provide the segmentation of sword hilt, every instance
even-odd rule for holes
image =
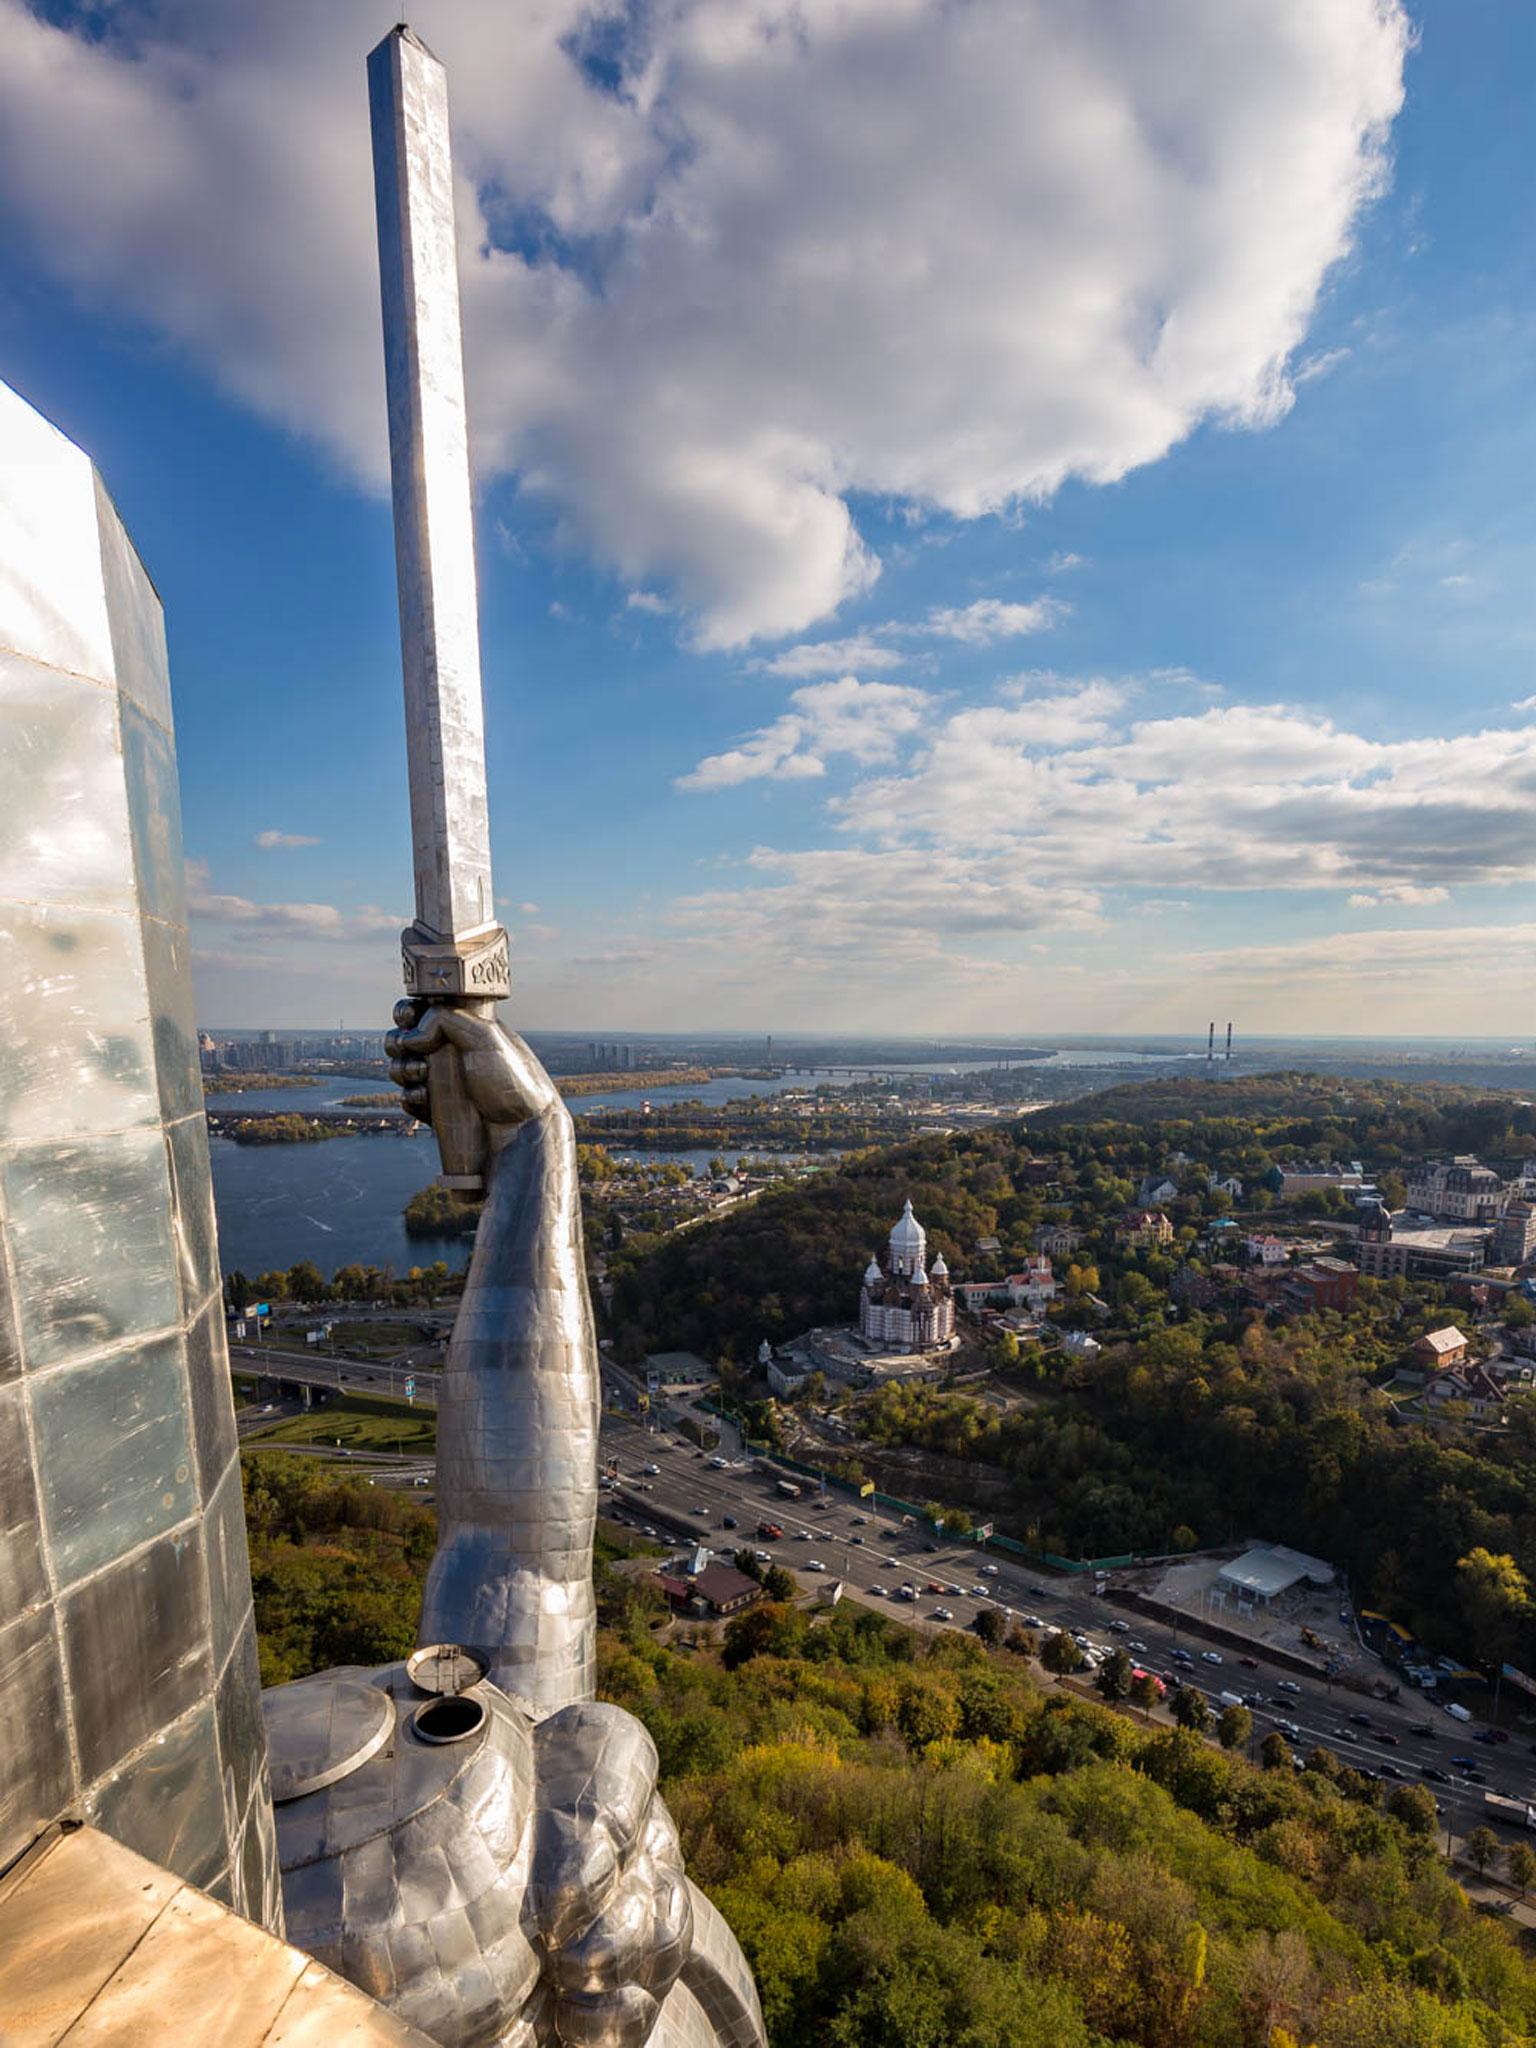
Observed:
[[[494,1016],[496,1003],[510,993],[508,935],[496,925],[469,939],[443,940],[417,924],[402,933],[403,969],[408,998],[420,1002],[441,1002],[486,1018]],[[439,1146],[441,1165],[440,1184],[463,1195],[483,1194],[488,1141],[484,1123],[469,1094],[459,1049],[445,1044],[427,1057],[428,1115]]]
[[[457,1047],[447,1043],[427,1057],[428,1115],[439,1147],[441,1167],[439,1182],[445,1187],[465,1195],[483,1195],[488,1142],[485,1124],[471,1099],[466,1082],[461,1055]],[[494,1004],[485,1000],[454,1005],[487,1018],[494,1014]]]

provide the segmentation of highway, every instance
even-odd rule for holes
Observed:
[[[1100,1647],[1126,1647],[1138,1663],[1170,1683],[1196,1683],[1213,1700],[1224,1689],[1246,1696],[1254,1712],[1253,1754],[1265,1734],[1278,1725],[1298,1755],[1324,1745],[1345,1764],[1379,1774],[1385,1790],[1392,1782],[1426,1783],[1441,1804],[1443,1821],[1460,1835],[1489,1818],[1483,1807],[1484,1788],[1536,1801],[1536,1725],[1499,1746],[1474,1740],[1480,1724],[1460,1724],[1410,1688],[1393,1704],[1305,1676],[1257,1654],[1250,1669],[1227,1647],[1091,1593],[1081,1581],[979,1554],[972,1545],[941,1538],[833,1493],[820,1503],[809,1480],[799,1501],[780,1498],[773,1479],[736,1464],[721,1471],[682,1437],[609,1412],[602,1418],[601,1455],[617,1462],[620,1484],[604,1510],[633,1527],[654,1529],[660,1539],[700,1538],[725,1555],[746,1543],[794,1570],[805,1587],[840,1578],[847,1594],[911,1626],[968,1628],[982,1605],[997,1605],[1028,1627],[1076,1630]],[[416,1405],[435,1409],[440,1374],[263,1347],[232,1346],[233,1369],[341,1391],[403,1400],[405,1379],[414,1378]],[[415,1461],[379,1479],[408,1486],[431,1465]],[[765,1544],[754,1535],[760,1519],[783,1527],[784,1540]],[[894,1597],[903,1580],[918,1587],[915,1603]],[[1467,1758],[1486,1782],[1481,1785],[1451,1758]],[[1423,1766],[1444,1774],[1444,1782],[1423,1778]],[[1201,1661],[1209,1649],[1221,1662]]]
[[[678,1532],[701,1538],[726,1555],[745,1543],[793,1569],[808,1589],[819,1575],[807,1570],[814,1560],[843,1582],[846,1593],[909,1625],[968,1628],[982,1605],[999,1605],[1026,1626],[1077,1630],[1099,1647],[1127,1647],[1138,1664],[1170,1682],[1196,1684],[1213,1702],[1223,1689],[1255,1698],[1253,1750],[1278,1725],[1298,1755],[1323,1745],[1344,1764],[1380,1774],[1384,1792],[1394,1782],[1426,1784],[1442,1806],[1442,1822],[1460,1835],[1489,1818],[1482,1805],[1484,1788],[1536,1800],[1536,1727],[1498,1746],[1475,1741],[1479,1723],[1461,1724],[1408,1688],[1396,1703],[1377,1701],[1258,1657],[1247,1669],[1233,1650],[1090,1593],[1081,1581],[982,1555],[972,1545],[935,1537],[927,1527],[904,1527],[888,1514],[832,1494],[821,1505],[810,1481],[801,1500],[780,1499],[772,1478],[738,1467],[718,1471],[686,1442],[615,1417],[604,1417],[603,1454],[619,1460],[618,1514],[665,1537]],[[754,1534],[760,1519],[782,1526],[785,1540],[765,1544]],[[660,1467],[647,1494],[632,1491],[647,1462]],[[1472,1758],[1487,1787],[1470,1780],[1452,1756]],[[920,1597],[912,1604],[892,1597],[903,1580],[916,1584]],[[1424,1765],[1444,1773],[1447,1783],[1424,1780]],[[1201,1661],[1206,1649],[1220,1658],[1219,1666]],[[1298,1695],[1280,1691],[1281,1682],[1300,1686]],[[1366,1715],[1370,1729],[1351,1722],[1351,1715]],[[726,1514],[736,1517],[736,1530],[723,1527]]]

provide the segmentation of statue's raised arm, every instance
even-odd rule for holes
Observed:
[[[475,1651],[492,1681],[541,1713],[593,1697],[595,1656],[592,1547],[596,1510],[600,1378],[584,1261],[573,1126],[563,1100],[526,1044],[491,1019],[459,1009],[401,1004],[387,1048],[408,1109],[427,1118],[426,1060],[448,1042],[460,1053],[467,1091],[488,1132],[485,1206],[439,1393],[437,1476],[439,1538],[421,1613],[421,1641],[457,1644]]]

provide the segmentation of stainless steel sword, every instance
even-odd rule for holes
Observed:
[[[508,936],[495,917],[491,878],[473,526],[445,68],[403,24],[372,50],[368,62],[417,920],[401,935],[406,996],[490,1011],[510,993]],[[443,1184],[470,1193],[482,1188],[486,1134],[466,1092],[458,1051],[446,1046],[428,1061],[429,1114],[439,1143]]]

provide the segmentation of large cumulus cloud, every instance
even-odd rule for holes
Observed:
[[[1383,168],[1387,131],[1400,103],[1406,21],[1389,0],[663,0],[630,9],[596,0],[419,0],[413,22],[449,63],[458,134],[471,386],[482,472],[515,471],[584,546],[627,578],[666,583],[707,647],[796,632],[878,573],[848,503],[869,492],[966,519],[1049,493],[1070,476],[1107,481],[1160,456],[1204,418],[1262,425],[1288,405],[1287,362]],[[57,273],[149,322],[261,411],[320,439],[363,476],[383,468],[363,55],[394,17],[374,0],[124,0],[72,28],[17,0],[0,0],[0,180],[7,207]]]

